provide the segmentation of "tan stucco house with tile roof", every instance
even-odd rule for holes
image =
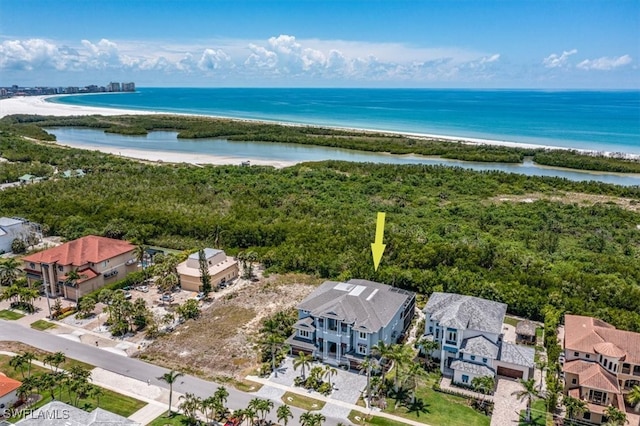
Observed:
[[[126,241],[97,236],[89,235],[43,251],[23,257],[24,268],[30,285],[38,281],[43,283],[49,296],[60,296],[76,301],[82,296],[106,285],[125,278],[129,273],[138,270],[138,266],[135,254],[136,246]],[[67,281],[67,274],[72,271],[77,271],[81,277],[74,287]]]
[[[575,315],[565,315],[565,326],[564,349],[566,360],[563,366],[565,377],[565,393],[587,402],[587,410],[583,415],[583,420],[597,424],[604,422],[604,411],[611,405],[624,412],[625,408],[624,398],[634,385],[640,385],[640,333],[619,330],[604,321],[595,318]]]

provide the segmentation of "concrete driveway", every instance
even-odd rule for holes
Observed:
[[[526,409],[526,402],[518,400],[516,396],[512,395],[515,392],[522,390],[522,386],[517,381],[507,379],[499,378],[496,391],[494,395],[494,408],[491,420],[491,426],[501,426],[518,425],[519,421],[519,412]]]

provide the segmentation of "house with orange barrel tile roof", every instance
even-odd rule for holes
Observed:
[[[89,235],[43,251],[27,256],[23,258],[24,268],[30,285],[36,282],[40,282],[44,285],[45,293],[51,296],[61,296],[76,302],[82,296],[113,282],[120,280],[139,268],[135,253],[136,246],[126,241],[97,236]],[[72,271],[77,271],[80,278],[76,280],[70,280],[67,275]]]
[[[0,373],[0,415],[5,410],[12,408],[13,404],[18,400],[17,393],[18,388],[23,384],[19,381],[6,376],[2,373]]]
[[[565,326],[564,349],[566,360],[563,366],[565,377],[565,393],[586,403],[587,409],[579,420],[601,425],[606,419],[605,413],[607,407],[612,406],[623,412],[632,413],[625,405],[625,396],[635,386],[640,385],[640,333],[619,330],[604,321],[595,318],[575,315],[565,315]]]

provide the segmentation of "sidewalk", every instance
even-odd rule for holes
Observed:
[[[325,408],[330,405],[334,405],[346,409],[359,411],[365,415],[369,414],[380,417],[415,426],[429,426],[428,424],[415,421],[379,411],[373,411],[357,405],[333,399],[330,398],[317,393],[313,393],[312,398],[326,402]],[[275,383],[267,379],[255,376],[247,376],[246,379],[252,381],[263,384],[265,387],[269,387],[286,391],[307,397],[310,397],[308,390],[296,387],[293,387]]]

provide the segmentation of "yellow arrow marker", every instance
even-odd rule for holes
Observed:
[[[382,212],[378,212],[377,217],[377,221],[375,238],[375,242],[371,244],[374,266],[374,270],[377,271],[379,265],[384,251],[386,246],[383,242],[384,229],[385,223],[385,218],[386,214]]]

